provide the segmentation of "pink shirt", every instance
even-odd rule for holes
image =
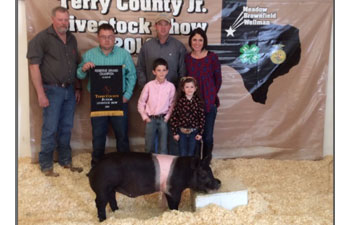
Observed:
[[[143,120],[146,120],[149,116],[154,115],[166,114],[165,118],[167,121],[170,117],[174,107],[175,91],[175,86],[170,82],[166,80],[162,83],[160,83],[156,80],[152,80],[145,85],[139,98],[138,103],[138,110]]]

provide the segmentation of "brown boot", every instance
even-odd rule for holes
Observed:
[[[60,175],[57,173],[53,172],[53,169],[51,169],[49,170],[43,171],[43,172],[45,176],[57,177]]]
[[[72,164],[68,164],[63,166],[65,169],[69,169],[73,172],[78,172],[79,173],[83,171],[83,168],[79,167],[73,167]]]

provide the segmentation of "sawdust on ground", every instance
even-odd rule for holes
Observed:
[[[18,225],[80,225],[108,224],[139,225],[175,225],[179,224],[200,225],[223,225],[228,224],[233,225],[240,224],[244,225],[299,224],[333,224],[333,156],[328,156],[319,161],[301,161],[257,159],[213,159],[212,164],[214,175],[219,178],[232,177],[241,181],[248,188],[248,205],[228,210],[212,204],[196,211],[192,211],[190,191],[188,189],[183,192],[182,199],[178,211],[165,209],[161,202],[161,195],[156,193],[135,198],[130,198],[118,193],[116,194],[119,210],[113,213],[107,204],[107,219],[103,223],[98,223],[97,212],[95,205],[95,194],[90,188],[86,174],[89,170],[90,154],[84,153],[73,156],[73,164],[84,168],[83,173],[74,173],[60,167],[56,162],[53,169],[61,175],[56,178],[46,177],[40,172],[38,164],[32,164],[30,158],[21,158],[18,162]],[[225,182],[221,188],[225,189]]]

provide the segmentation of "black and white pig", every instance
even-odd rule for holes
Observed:
[[[177,209],[184,189],[189,188],[199,192],[207,192],[210,190],[215,190],[219,188],[221,184],[220,180],[214,178],[212,171],[209,165],[212,158],[207,158],[202,160],[192,157],[179,157],[167,155],[160,155],[148,153],[140,153],[136,152],[122,153],[115,152],[108,154],[92,168],[88,174],[90,186],[96,195],[95,201],[99,220],[102,221],[106,219],[106,213],[105,209],[108,202],[113,211],[118,210],[117,202],[115,197],[116,191],[130,197],[135,197],[160,191],[165,194],[168,204],[169,209]]]

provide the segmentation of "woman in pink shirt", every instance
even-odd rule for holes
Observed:
[[[145,134],[145,148],[146,152],[151,152],[155,153],[168,154],[167,148],[167,144],[168,130],[167,123],[171,115],[174,106],[175,92],[175,86],[171,82],[167,81],[166,76],[168,72],[168,65],[165,59],[159,58],[154,61],[152,73],[154,74],[156,78],[146,84],[141,93],[140,97],[138,101],[138,111],[143,119],[146,123]],[[155,139],[157,132],[159,141],[158,152],[155,151]]]

